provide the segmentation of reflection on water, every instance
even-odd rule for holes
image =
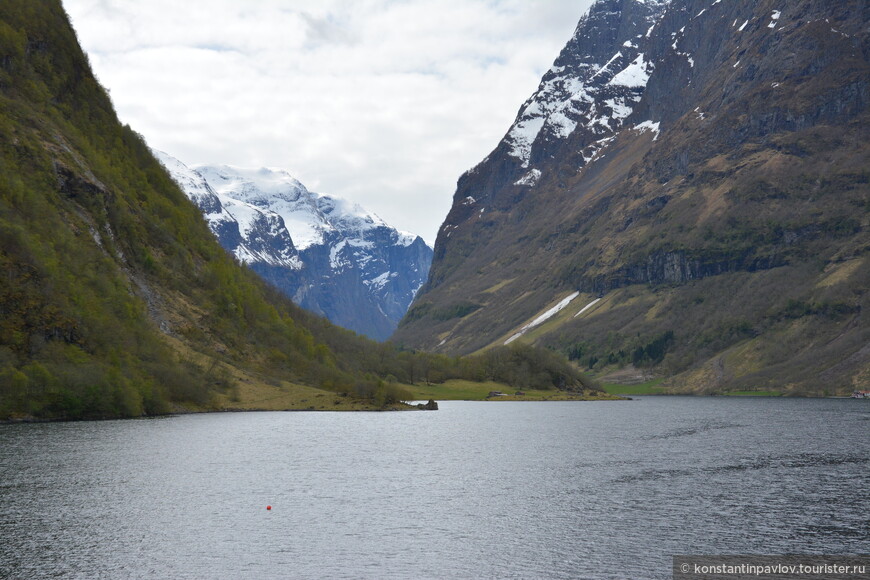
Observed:
[[[629,402],[491,403],[443,402],[436,413],[243,413],[187,416],[150,420],[0,426],[0,578],[131,578],[670,578],[671,554],[778,553],[844,554],[865,552],[870,535],[865,495],[870,481],[869,406],[865,401],[715,398],[651,397]]]

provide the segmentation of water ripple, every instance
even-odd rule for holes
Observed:
[[[870,460],[867,456],[851,455],[827,455],[806,453],[788,457],[766,458],[716,466],[678,469],[669,468],[657,469],[644,469],[637,473],[625,475],[612,480],[613,483],[628,483],[664,479],[678,477],[695,477],[701,475],[719,474],[733,472],[778,469],[795,469],[813,467],[825,467],[856,464],[867,464]]]
[[[766,553],[860,553],[870,541],[865,494],[870,485],[865,406],[838,400],[737,399],[664,397],[625,403],[443,403],[438,413],[268,413],[186,416],[162,420],[0,426],[0,578],[385,578],[555,578],[661,580],[670,578],[672,553],[752,553],[763,546]]]

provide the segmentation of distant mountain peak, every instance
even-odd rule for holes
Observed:
[[[229,165],[197,165],[190,168],[163,152],[154,152],[192,201],[199,206],[221,245],[305,308],[327,317],[337,324],[378,339],[388,338],[428,275],[432,251],[419,236],[397,230],[357,203],[340,197],[312,192],[287,171],[279,168],[248,168]]]

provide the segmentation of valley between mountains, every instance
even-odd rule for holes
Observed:
[[[0,420],[127,418],[183,411],[243,409],[388,409],[419,396],[489,390],[533,393],[540,398],[604,398],[600,383],[655,382],[658,392],[709,394],[744,392],[826,396],[870,389],[870,117],[870,8],[863,0],[599,0],[581,17],[574,33],[490,154],[458,178],[452,204],[432,249],[347,200],[310,191],[284,171],[218,165],[191,167],[151,149],[135,128],[120,124],[106,89],[97,81],[59,0],[8,0],[0,8]]]
[[[283,171],[248,171],[225,167],[201,168],[215,186],[177,164],[173,167],[195,181],[185,194],[135,129],[120,123],[106,89],[98,83],[59,0],[11,0],[0,4],[0,377],[0,420],[16,421],[154,416],[177,412],[262,409],[357,410],[407,409],[416,386],[462,381],[482,385],[494,380],[502,389],[540,389],[574,399],[607,397],[565,360],[546,350],[525,346],[460,358],[401,349],[337,326],[294,303],[278,283],[285,279],[298,281],[293,297],[326,296],[346,309],[381,313],[365,331],[386,333],[424,277],[429,253],[420,239],[397,232],[368,212],[337,198],[312,194]],[[335,277],[332,283],[308,274],[313,263],[330,265],[318,275]],[[414,275],[391,276],[403,262]],[[261,265],[273,279],[269,283],[254,271]],[[288,232],[308,232],[292,240]]]

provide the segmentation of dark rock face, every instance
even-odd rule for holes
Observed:
[[[748,321],[786,308],[787,300],[810,303],[833,300],[851,312],[869,295],[860,275],[829,280],[813,279],[806,272],[836,269],[840,263],[863,260],[870,246],[868,158],[870,77],[870,7],[863,1],[683,0],[663,1],[605,0],[595,3],[506,134],[487,158],[459,178],[452,208],[438,235],[431,274],[396,334],[396,340],[414,347],[464,354],[500,342],[573,291],[600,296],[629,286],[687,288],[709,279],[749,275],[766,280],[782,280],[779,270],[800,272],[803,285],[769,289],[771,302],[764,307],[750,294],[736,302],[755,306],[733,315]],[[593,345],[605,339],[583,333],[578,322],[548,338],[539,334],[541,344],[560,344],[574,340]],[[448,319],[436,316],[461,300],[476,305],[474,311]],[[667,325],[704,329],[684,308]],[[869,326],[863,319],[842,332],[854,346]],[[628,324],[613,318],[613,328],[602,322],[595,327],[605,335]],[[682,364],[710,354],[686,347]],[[698,296],[695,303],[713,304],[715,297]],[[763,328],[744,335],[765,339]]]
[[[297,269],[263,262],[250,263],[250,267],[264,278],[283,291],[302,307],[328,318],[335,323],[378,340],[385,340],[391,336],[425,278],[431,261],[432,250],[418,236],[409,246],[401,245],[397,231],[387,227],[380,227],[366,232],[365,239],[368,247],[361,249],[341,243],[343,239],[339,233],[328,236],[324,243],[310,246],[297,253],[303,267]]]
[[[683,252],[658,252],[647,256],[643,263],[630,265],[615,271],[611,275],[592,278],[581,277],[575,280],[575,286],[580,291],[595,294],[602,294],[608,291],[635,284],[661,285],[666,284],[678,284],[731,272],[745,271],[752,272],[785,265],[784,260],[779,261],[774,258],[768,259],[752,259],[748,255],[708,256],[691,257]]]
[[[194,171],[166,154],[155,152],[182,188],[205,215],[211,229],[223,247],[301,306],[327,318],[336,324],[378,340],[389,339],[428,274],[432,251],[420,237],[398,231],[363,209],[342,199],[313,193],[285,172],[267,169],[250,170],[225,166],[203,166]]]

